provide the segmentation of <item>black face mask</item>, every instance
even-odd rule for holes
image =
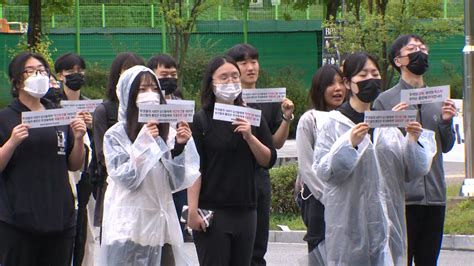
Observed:
[[[428,62],[428,55],[420,51],[419,51],[412,53],[408,54],[409,62],[410,63],[406,66],[409,71],[416,75],[423,75],[429,67]]]
[[[381,89],[381,79],[368,79],[356,83],[359,89],[359,91],[356,95],[361,101],[365,103],[369,103],[375,100],[380,93]]]
[[[49,100],[56,106],[60,106],[61,96],[61,89],[58,87],[50,87],[48,91],[45,96],[42,97]]]
[[[177,79],[175,78],[160,78],[159,81],[161,89],[165,91],[165,95],[168,95],[173,93],[177,88]]]
[[[65,85],[70,89],[74,91],[76,91],[80,90],[83,85],[84,85],[85,81],[84,75],[80,73],[73,73],[75,74],[70,74],[66,76],[65,77],[66,80]]]

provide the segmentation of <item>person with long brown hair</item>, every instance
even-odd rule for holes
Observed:
[[[301,212],[303,220],[307,228],[307,232],[304,239],[308,244],[308,252],[311,252],[320,242],[324,240],[325,231],[324,214],[324,207],[321,200],[324,189],[324,184],[316,175],[311,166],[313,162],[314,147],[318,135],[327,116],[327,112],[338,108],[345,100],[347,91],[344,86],[343,79],[343,75],[337,66],[333,65],[324,65],[314,73],[309,94],[313,108],[305,112],[299,120],[296,133],[296,148],[298,160],[298,177],[297,184],[301,188],[297,190],[298,197],[301,203]],[[304,182],[303,187],[298,182]]]

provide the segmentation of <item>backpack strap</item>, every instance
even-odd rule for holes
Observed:
[[[101,104],[103,104],[105,108],[108,126],[108,128],[109,128],[114,125],[117,121],[118,111],[117,104],[111,101],[106,101]]]
[[[209,119],[208,115],[207,115],[205,110],[201,109],[197,114],[197,116],[202,127],[202,135],[206,135],[208,133],[209,129]]]

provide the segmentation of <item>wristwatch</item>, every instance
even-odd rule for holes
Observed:
[[[284,113],[283,115],[282,113],[282,119],[285,121],[290,122],[294,120],[294,114],[292,114],[290,118],[285,117]]]

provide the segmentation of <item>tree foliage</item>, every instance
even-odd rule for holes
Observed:
[[[183,82],[182,78],[182,69],[187,56],[191,34],[195,29],[197,18],[206,10],[210,7],[217,4],[217,0],[195,0],[191,1],[175,0],[160,0],[160,10],[164,17],[165,23],[167,28],[168,42],[170,44],[172,56],[177,60],[178,64],[179,87],[182,87]]]
[[[338,29],[340,39],[336,42],[338,49],[341,54],[346,54],[358,51],[366,51],[378,58],[381,69],[384,88],[388,88],[394,78],[395,72],[389,65],[388,60],[388,50],[392,41],[399,35],[413,33],[419,35],[428,43],[438,42],[449,36],[463,33],[463,28],[462,19],[445,19],[441,18],[442,11],[441,6],[441,0],[401,0],[388,2],[388,0],[377,0],[373,1],[365,1],[361,4],[359,16],[354,7],[346,12],[342,20],[336,20],[332,17],[323,23],[324,27],[334,28]]]
[[[43,13],[48,16],[55,14],[68,14],[72,13],[72,5],[74,4],[74,0],[20,0],[17,4],[25,5],[29,5],[28,29],[27,34],[27,44],[24,48],[31,51],[36,52],[44,52],[45,45],[40,45],[43,38],[42,27],[42,17]],[[10,2],[6,0],[0,0],[0,3],[6,5]],[[23,47],[24,43],[20,43],[18,47]],[[47,46],[45,47],[49,47],[50,42]]]

